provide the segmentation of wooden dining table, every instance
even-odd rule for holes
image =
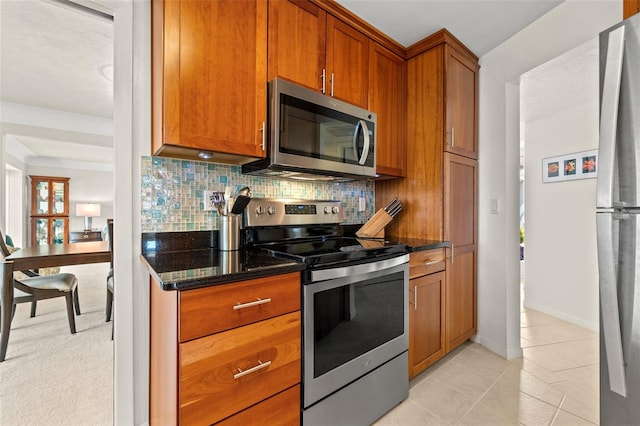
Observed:
[[[36,270],[40,268],[74,265],[109,262],[112,258],[107,242],[99,241],[97,242],[87,242],[63,244],[39,245],[23,248],[0,260],[0,279],[1,283],[0,298],[1,313],[0,320],[0,362],[4,361],[8,344],[12,315],[12,309],[14,293],[13,280],[13,271]]]

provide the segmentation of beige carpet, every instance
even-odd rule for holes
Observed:
[[[78,278],[81,315],[76,317],[76,334],[71,336],[68,326],[64,298],[39,301],[36,318],[29,318],[30,304],[19,304],[12,324],[6,360],[0,364],[0,426],[52,425],[78,426],[91,425],[113,425],[113,342],[111,338],[111,323],[106,323],[104,315],[106,286],[105,282],[109,264],[99,264],[62,267],[61,272],[73,272]]]

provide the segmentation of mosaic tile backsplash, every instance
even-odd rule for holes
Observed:
[[[222,191],[229,185],[233,195],[244,186],[251,187],[252,197],[337,200],[341,201],[344,214],[344,224],[358,224],[366,222],[374,213],[375,185],[370,181],[358,181],[338,183],[312,182],[299,182],[246,175],[241,174],[241,166],[158,157],[142,157],[141,171],[142,232],[196,231],[216,229],[217,212],[204,211],[202,196],[204,190]],[[366,198],[366,211],[358,211],[359,197]]]

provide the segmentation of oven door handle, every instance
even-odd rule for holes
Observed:
[[[322,281],[375,272],[379,272],[385,269],[387,269],[409,262],[409,254],[405,254],[400,256],[389,259],[362,264],[334,268],[328,269],[311,271],[310,277],[312,282]]]

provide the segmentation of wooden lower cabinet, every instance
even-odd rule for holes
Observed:
[[[445,313],[445,248],[411,253],[410,258],[409,313],[409,379],[414,377],[445,355],[445,326],[446,320]]]
[[[477,333],[476,290],[476,251],[472,249],[463,250],[456,248],[453,261],[448,258],[446,269],[446,352],[450,351]]]
[[[156,281],[151,280],[150,367],[150,425],[208,425],[223,421],[227,424],[299,424],[301,358],[300,276],[298,272],[184,291],[162,291]],[[270,301],[258,304],[248,303],[258,299]],[[271,421],[269,416],[280,419]]]
[[[445,275],[443,271],[410,280],[410,314],[409,377],[414,377],[436,361],[444,356],[445,352],[444,332],[445,318]]]

